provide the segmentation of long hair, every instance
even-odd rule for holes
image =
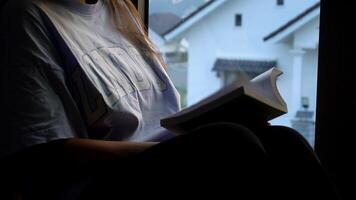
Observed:
[[[149,37],[142,19],[136,8],[132,3],[131,0],[107,0],[112,17],[113,23],[119,32],[128,40],[139,50],[144,54],[152,59],[157,61],[162,68],[166,69],[166,65],[161,55]]]

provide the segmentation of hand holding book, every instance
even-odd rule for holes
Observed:
[[[276,83],[278,76],[282,74],[282,72],[276,68],[272,68],[251,80],[240,80],[220,90],[199,102],[170,116],[161,119],[161,125],[166,128],[175,132],[188,131],[203,124],[218,122],[231,122],[240,123],[249,126],[256,124],[266,123],[270,120],[287,113],[287,106],[279,92]]]

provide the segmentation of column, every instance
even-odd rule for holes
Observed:
[[[293,55],[293,68],[292,73],[293,71],[292,78],[292,105],[288,106],[290,107],[290,113],[293,117],[296,114],[297,110],[301,108],[302,87],[302,73],[303,61],[303,57],[305,53],[305,51],[300,48],[296,48],[290,51]]]

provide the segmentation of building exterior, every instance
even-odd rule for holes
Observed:
[[[278,86],[282,96],[287,101],[289,113],[272,121],[272,124],[279,124],[293,127],[302,131],[308,140],[313,144],[314,121],[315,115],[318,51],[320,4],[318,0],[286,0],[282,1],[270,0],[211,0],[204,3],[188,15],[181,17],[162,31],[157,33],[155,28],[156,36],[152,37],[157,43],[162,53],[170,63],[171,77],[179,77],[185,84],[180,83],[187,90],[187,104],[191,105],[238,78],[241,71],[247,72],[249,76],[253,77],[273,66],[280,68],[284,73],[278,81]],[[180,68],[180,74],[176,72]],[[180,63],[179,67],[175,64]]]

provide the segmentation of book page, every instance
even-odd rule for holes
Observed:
[[[230,93],[241,87],[249,82],[250,81],[245,79],[231,84],[219,90],[211,95],[196,103],[176,113],[177,114],[170,115],[170,117],[185,115],[186,114],[192,112],[198,108],[199,108],[217,100],[222,98],[222,97],[226,96],[226,94]]]
[[[274,67],[251,80],[251,86],[253,91],[256,91],[253,93],[259,96],[259,97],[266,98],[270,101],[272,101],[276,104],[286,109],[287,106],[285,102],[281,96],[278,90],[277,84],[277,80],[278,76],[282,75],[284,73],[278,69]]]
[[[166,117],[161,120],[161,125],[163,120],[164,127],[171,127],[198,117],[213,110],[217,110],[222,106],[227,105],[232,102],[240,102],[235,100],[240,99],[242,103],[248,103],[245,105],[241,105],[240,109],[244,109],[244,106],[248,106],[255,105],[256,107],[251,109],[256,111],[257,110],[261,111],[261,114],[269,120],[282,114],[287,112],[286,104],[279,94],[276,84],[277,77],[283,73],[276,68],[272,68],[252,80],[242,79],[241,80],[229,85],[197,103],[175,114]],[[238,107],[232,106],[233,109]]]

